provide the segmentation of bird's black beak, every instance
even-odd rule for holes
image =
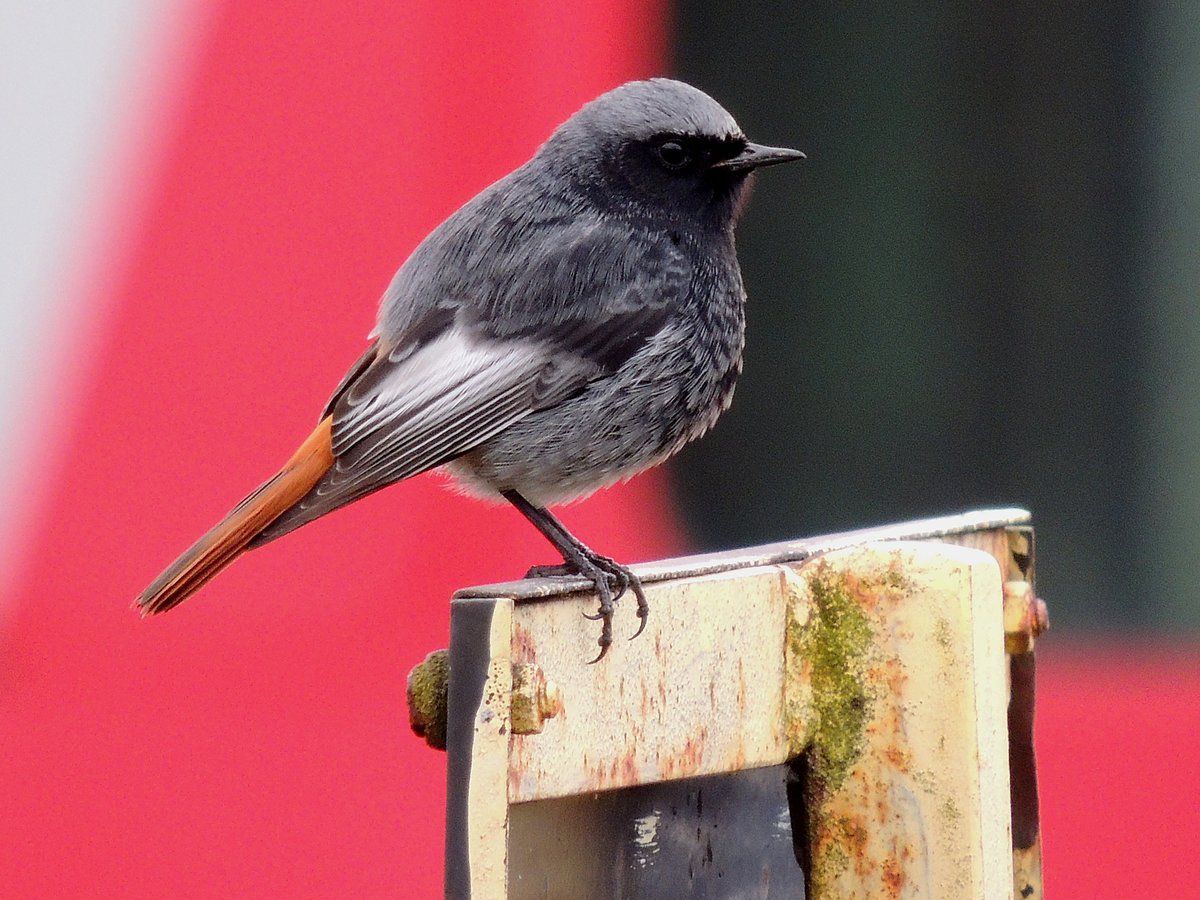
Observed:
[[[746,171],[806,158],[804,153],[794,149],[778,147],[771,147],[752,143],[748,143],[737,156],[713,164],[711,168],[728,171]]]

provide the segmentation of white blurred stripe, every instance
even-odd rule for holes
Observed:
[[[62,438],[92,356],[90,345],[108,312],[100,307],[114,271],[127,251],[128,224],[137,221],[158,172],[171,120],[164,113],[175,106],[188,79],[207,19],[204,0],[55,0],[36,2],[8,0],[0,5],[0,177],[0,547],[0,613],[47,487],[40,473],[54,470]],[[73,372],[62,368],[70,360],[84,361]]]

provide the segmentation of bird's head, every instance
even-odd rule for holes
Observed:
[[[682,82],[661,78],[626,83],[588,103],[559,128],[534,157],[603,208],[682,220],[722,228],[732,226],[751,174],[758,168],[804,158],[800,151],[751,143],[729,113],[707,94]]]

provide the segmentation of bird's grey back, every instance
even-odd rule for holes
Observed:
[[[628,218],[655,219],[655,210],[634,209],[620,179],[610,168],[620,144],[668,133],[704,134],[740,138],[741,132],[733,118],[708,95],[682,82],[661,78],[627,83],[593,100],[562,124],[524,165],[481,192],[431,232],[399,270],[382,298],[376,333],[386,339],[401,334],[436,306],[463,305],[477,309],[484,320],[510,322],[513,315],[554,322],[570,316],[574,306],[583,303],[597,309],[627,301],[608,293],[632,264],[669,268],[676,253],[662,243],[665,233],[697,224],[686,220],[629,223]],[[732,255],[732,235],[727,244],[714,249]]]

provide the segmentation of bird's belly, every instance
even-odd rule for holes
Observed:
[[[445,467],[460,485],[471,493],[494,496],[502,490],[516,490],[536,505],[548,505],[577,499],[656,465],[708,430],[729,405],[740,366],[740,343],[717,365],[697,366],[693,359],[651,354],[633,362],[636,377],[607,378],[593,383],[580,394],[552,408],[533,413]]]

